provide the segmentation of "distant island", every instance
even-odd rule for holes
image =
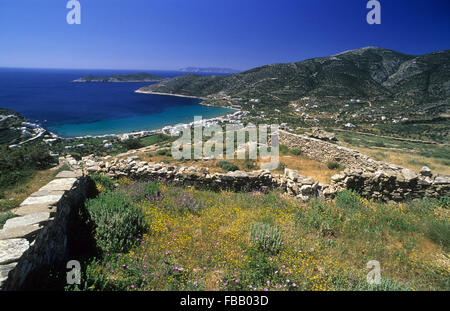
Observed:
[[[89,75],[85,77],[72,81],[75,82],[156,82],[164,79],[160,77],[149,73],[141,72],[143,73],[127,74],[116,75],[108,76],[99,76]]]
[[[178,70],[182,72],[199,73],[209,73],[228,74],[233,74],[241,72],[238,70],[227,68],[207,67],[208,68],[194,67],[185,67],[187,68],[182,68]]]

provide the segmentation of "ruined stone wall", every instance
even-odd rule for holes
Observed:
[[[367,156],[362,154],[357,151],[334,144],[326,141],[302,135],[293,134],[283,130],[279,130],[279,143],[285,145],[291,149],[297,149],[301,151],[303,155],[318,162],[327,163],[333,161],[341,163],[347,168],[358,168],[360,169],[368,167],[376,168],[380,163]]]
[[[329,185],[323,185],[310,178],[300,175],[296,170],[286,169],[284,174],[273,174],[267,170],[248,172],[238,171],[226,173],[218,173],[210,174],[209,169],[202,167],[186,167],[161,163],[149,163],[142,161],[136,156],[130,156],[122,159],[98,158],[94,156],[84,157],[77,167],[83,166],[86,174],[95,172],[102,173],[114,178],[127,176],[133,179],[156,180],[164,180],[183,185],[191,185],[214,190],[250,191],[255,190],[278,189],[302,200],[306,200],[313,196],[328,198],[333,197],[336,193],[345,189],[355,190],[365,197],[385,201],[403,201],[427,196],[437,198],[450,195],[450,176],[442,175],[433,175],[429,169],[423,168],[420,173],[392,164],[372,160],[356,151],[312,138],[287,133],[283,134],[281,142],[291,147],[301,149],[304,155],[322,162],[337,161],[346,166],[345,170],[333,176]]]
[[[55,179],[28,198],[13,212],[20,216],[8,220],[0,232],[0,287],[4,290],[19,290],[23,288],[33,274],[44,268],[65,264],[68,260],[68,242],[69,228],[77,209],[83,205],[92,183],[88,177],[81,176],[69,171],[59,172]]]
[[[422,168],[420,173],[412,170],[388,163],[377,161],[354,150],[336,145],[328,142],[302,135],[298,135],[279,130],[279,137],[280,143],[285,145],[292,149],[296,148],[302,151],[302,154],[314,160],[325,163],[332,161],[338,162],[342,164],[347,168],[344,171],[332,177],[330,188],[325,192],[332,194],[344,189],[351,189],[357,191],[364,197],[386,201],[400,201],[418,198],[422,198],[426,196],[437,198],[450,195],[450,176],[439,174],[432,174],[430,169],[426,167]]]
[[[192,166],[188,167],[161,163],[149,163],[144,161],[140,161],[136,155],[121,159],[99,158],[92,156],[83,158],[81,162],[86,174],[93,173],[99,173],[104,174],[113,178],[118,178],[125,176],[135,180],[158,180],[172,183],[177,185],[188,186],[192,185],[203,189],[218,190],[245,191],[265,191],[271,189],[279,189],[293,196],[306,200],[311,196],[318,196],[323,186],[311,178],[300,175],[297,171],[286,169],[284,174],[272,174],[267,170],[258,170],[250,172],[238,171],[223,173],[210,173],[209,168]]]

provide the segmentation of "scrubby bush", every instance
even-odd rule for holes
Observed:
[[[285,163],[280,162],[276,170],[280,171],[284,171],[286,167],[287,167]]]
[[[222,161],[224,160],[217,162],[216,166],[217,166],[228,172],[231,171],[235,171],[240,169],[234,164],[228,161]]]
[[[281,246],[282,240],[281,233],[277,227],[272,225],[261,223],[256,223],[251,226],[250,231],[250,240],[258,249],[272,253],[277,253]]]
[[[0,229],[2,229],[4,224],[5,224],[8,219],[16,217],[17,216],[10,212],[9,212],[5,214],[0,214]]]
[[[245,159],[243,164],[246,169],[254,169],[255,167],[254,161],[250,159]]]
[[[361,196],[356,192],[352,190],[345,190],[338,193],[336,199],[336,205],[341,208],[346,209],[355,209],[360,208],[362,207]]]
[[[290,153],[294,155],[298,156],[302,154],[302,151],[298,149],[294,149],[290,150]]]
[[[125,252],[130,248],[131,244],[145,229],[144,215],[141,208],[130,201],[128,197],[119,192],[108,192],[100,194],[97,198],[88,200],[86,206],[91,225],[94,229],[94,235],[97,246],[101,251],[120,252]]]
[[[135,202],[141,202],[150,198],[156,197],[160,194],[160,190],[158,184],[154,182],[134,182],[130,184],[125,184],[120,187],[120,192],[128,197]]]
[[[450,223],[447,221],[441,220],[441,221],[433,219],[430,219],[427,223],[426,235],[433,241],[437,244],[443,247],[446,251],[450,250]]]
[[[289,149],[286,145],[280,144],[279,147],[279,153],[281,154],[285,154],[289,153]]]
[[[328,230],[339,231],[342,220],[335,210],[331,208],[322,200],[318,199],[313,199],[310,204],[312,204],[307,208],[301,208],[296,214],[296,223],[304,228],[309,228],[313,230]]]
[[[51,156],[50,156],[48,147],[44,144],[36,144],[38,145],[22,146],[16,149],[12,150],[5,146],[0,146],[0,198],[3,191],[24,182],[33,176],[36,170],[42,170],[47,169],[57,164],[58,160]]]
[[[114,184],[113,180],[109,177],[104,175],[98,174],[92,174],[90,177],[94,182],[99,193],[111,191],[114,189]]]
[[[339,170],[343,169],[342,165],[339,163],[335,161],[331,161],[327,163],[327,165],[328,169],[333,170]]]
[[[124,147],[128,150],[137,149],[144,147],[144,146],[139,139],[128,139],[123,142]]]
[[[157,151],[156,154],[160,156],[171,156],[171,153],[170,149],[161,149]]]

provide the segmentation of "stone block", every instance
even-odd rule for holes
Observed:
[[[10,264],[11,263],[16,262],[29,247],[29,242],[25,239],[9,239],[7,240],[0,240],[0,265]]]
[[[18,238],[24,238],[28,239],[28,240],[36,235],[36,234],[43,228],[38,225],[27,225],[29,226],[25,226],[6,228],[0,230],[0,240],[4,240]]]
[[[44,204],[53,205],[57,203],[62,198],[62,194],[57,194],[53,195],[52,193],[52,195],[48,195],[35,197],[30,197],[23,201],[20,206],[36,204]]]
[[[77,179],[75,178],[59,178],[50,182],[46,185],[44,187],[40,188],[40,191],[46,190],[49,191],[66,191],[70,190],[73,186]]]
[[[3,227],[3,229],[8,229],[16,227],[23,227],[27,226],[41,223],[49,220],[50,218],[50,213],[48,212],[43,212],[39,213],[29,214],[24,216],[12,218],[7,220]]]
[[[13,213],[19,216],[24,216],[30,214],[40,213],[45,212],[49,212],[52,216],[52,214],[56,213],[57,208],[53,205],[43,204],[30,204],[32,205],[27,205],[21,206],[14,210],[13,209]]]
[[[75,178],[79,177],[75,172],[71,171],[61,171],[63,172],[58,173],[55,178]]]

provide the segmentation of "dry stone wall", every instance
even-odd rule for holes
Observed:
[[[297,135],[281,130],[279,130],[279,142],[291,148],[295,148],[301,150],[304,155],[317,161],[325,163],[332,161],[339,162],[347,168],[342,172],[332,177],[330,186],[325,190],[325,194],[332,194],[344,189],[351,189],[356,191],[365,197],[385,201],[400,201],[418,198],[422,198],[426,196],[437,198],[450,195],[450,176],[439,174],[433,174],[429,168],[425,167],[419,172],[388,163],[373,160],[369,157],[351,149],[343,147],[321,140],[302,135]]]
[[[12,211],[18,216],[7,221],[0,233],[0,288],[4,290],[21,290],[32,274],[43,268],[65,263],[68,259],[68,230],[74,211],[84,204],[90,183],[89,178],[70,171],[63,171],[58,174],[55,179],[25,200],[18,208]]]
[[[185,186],[192,185],[203,189],[241,191],[265,191],[271,189],[280,189],[284,192],[303,200],[307,200],[312,196],[319,196],[323,186],[311,178],[301,175],[295,170],[286,169],[284,174],[272,174],[267,170],[258,170],[250,172],[238,171],[223,173],[210,173],[209,169],[205,167],[190,167],[159,163],[149,163],[144,161],[140,161],[136,155],[121,159],[99,158],[93,156],[82,158],[81,164],[86,174],[93,173],[100,173],[115,178],[126,176],[136,180],[159,180]]]
[[[291,149],[297,149],[301,151],[304,156],[322,163],[326,163],[334,161],[342,164],[347,168],[351,168],[360,169],[368,167],[375,169],[380,163],[354,150],[337,145],[326,141],[303,135],[293,134],[283,130],[279,130],[279,143],[285,145]]]

